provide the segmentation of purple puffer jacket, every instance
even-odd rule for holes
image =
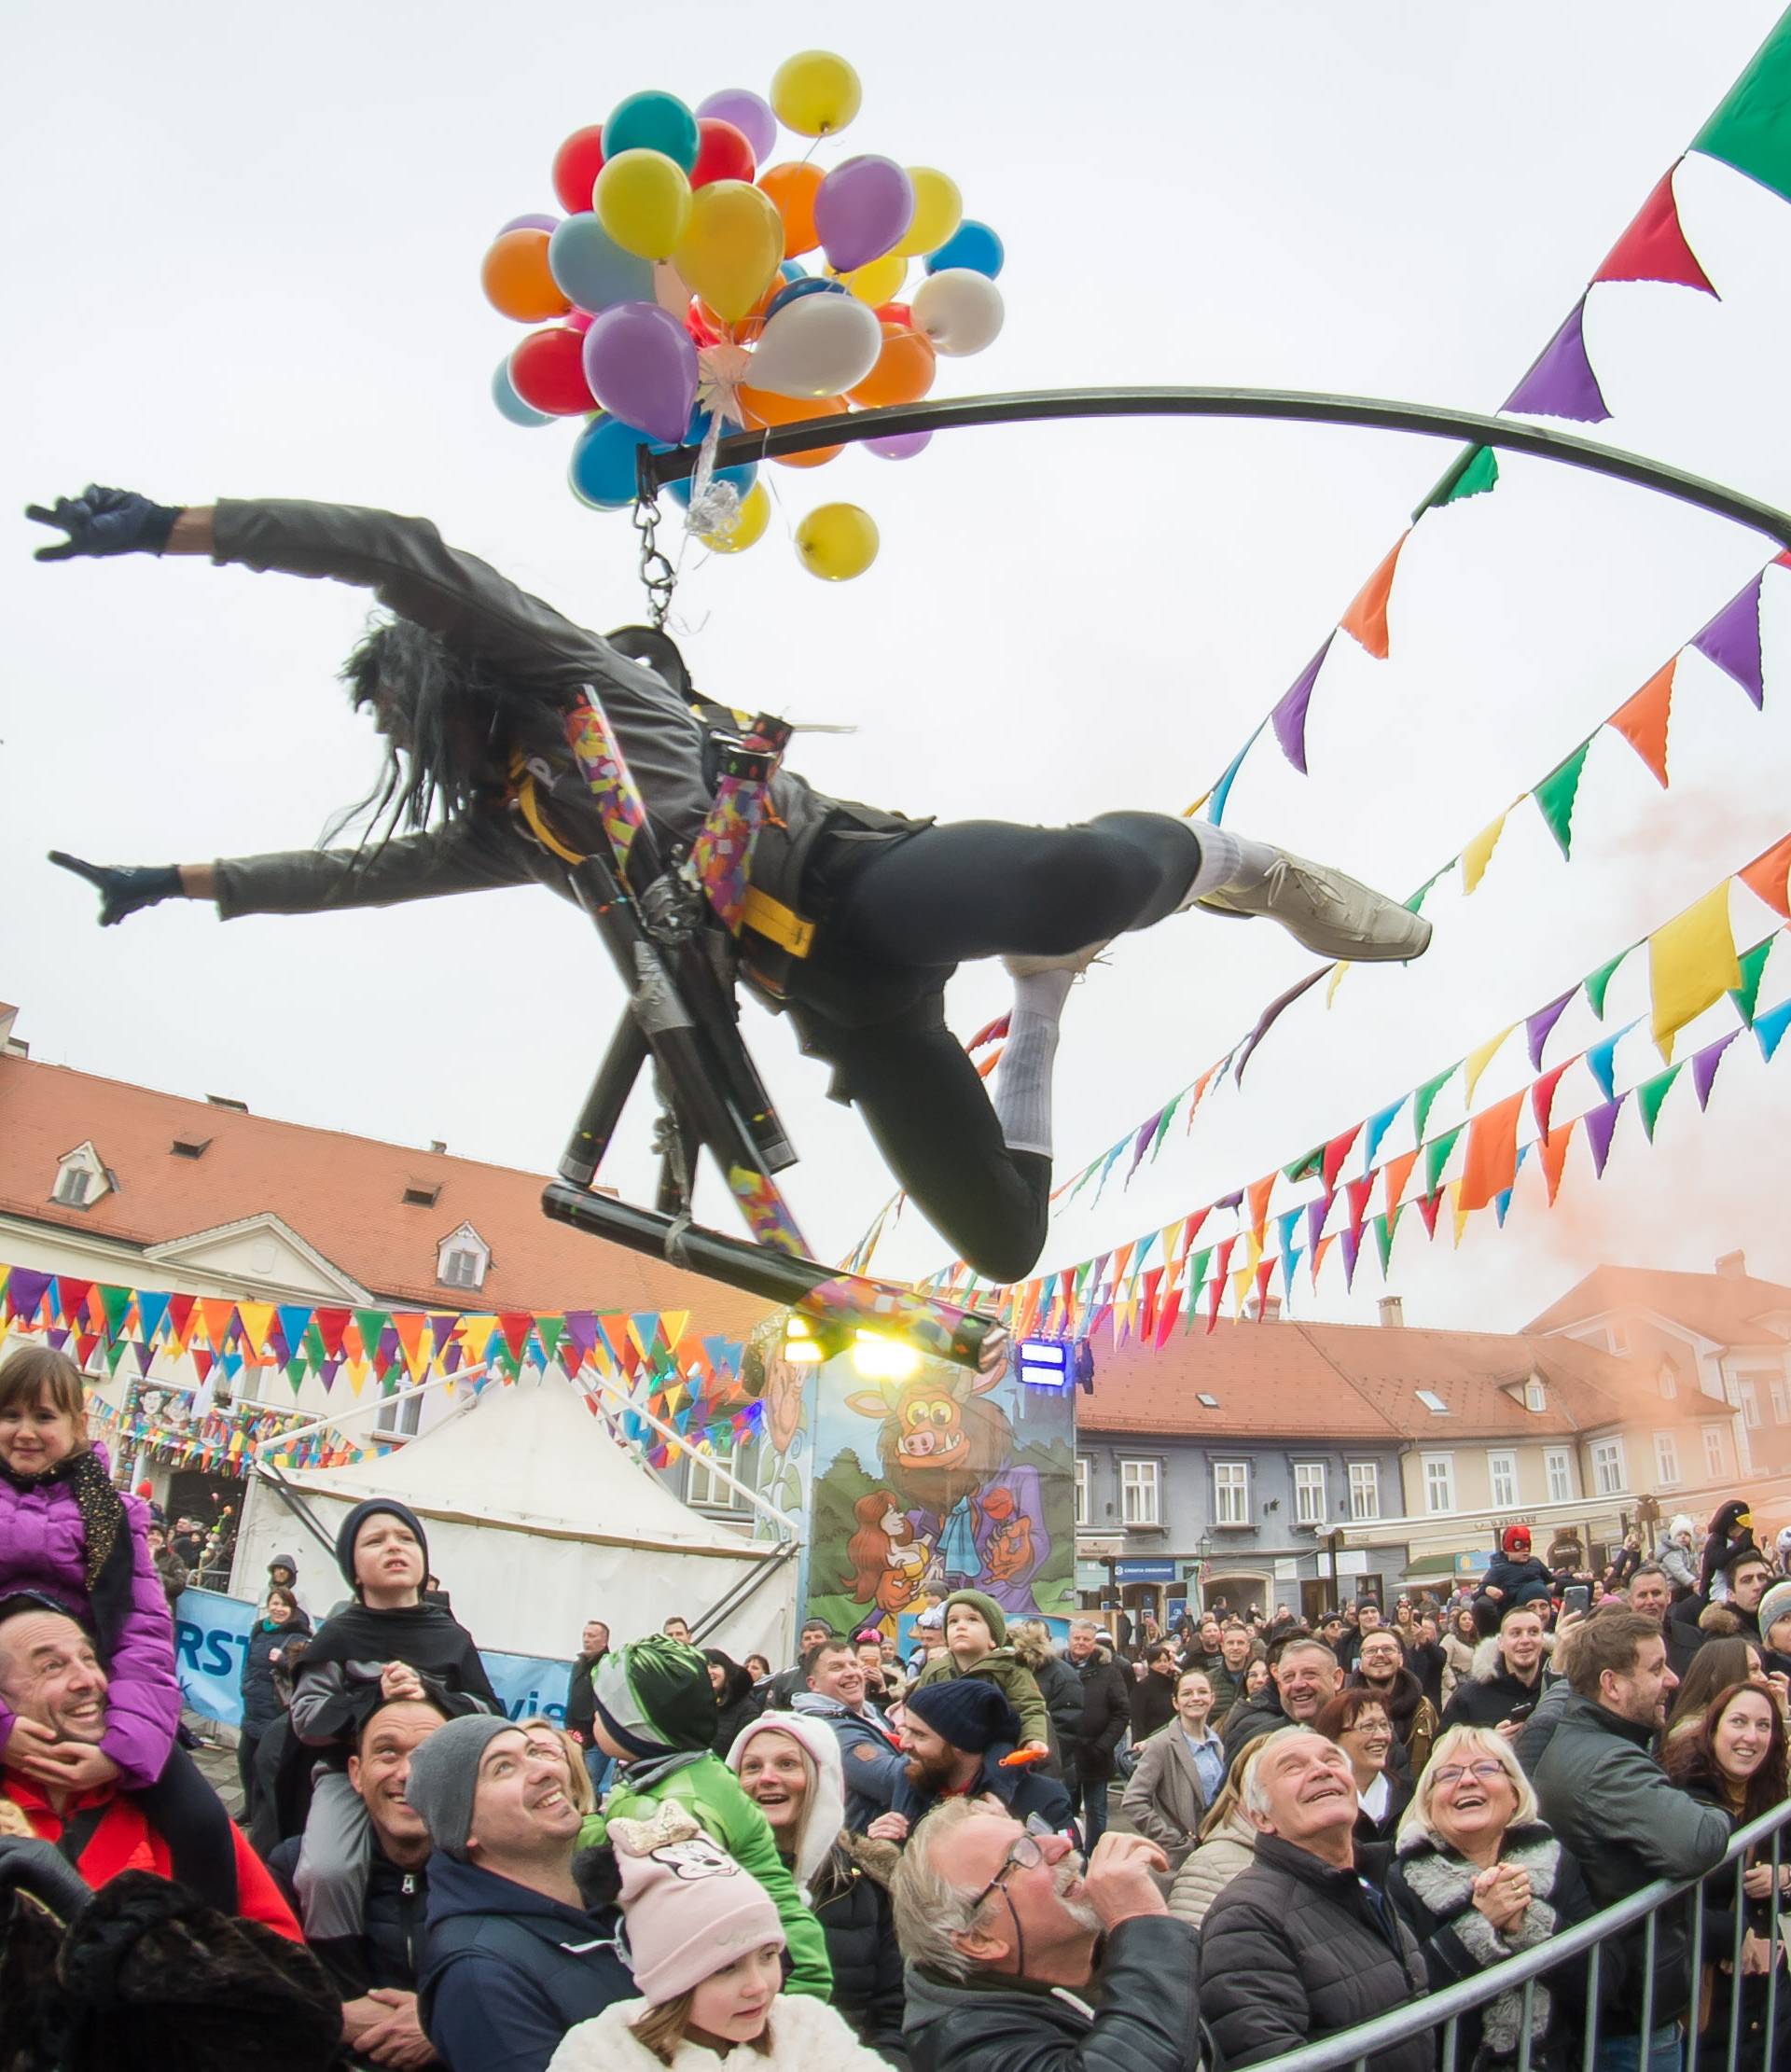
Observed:
[[[131,1608],[108,1652],[108,1723],[101,1748],[120,1769],[120,1782],[126,1789],[146,1788],[160,1777],[172,1748],[180,1705],[171,1612],[146,1543],[147,1509],[135,1495],[123,1495],[132,1564]],[[85,1621],[92,1617],[85,1578],[85,1527],[72,1490],[62,1481],[26,1491],[0,1478],[0,1596],[24,1589],[50,1595]],[[0,1701],[0,1750],[10,1735],[16,1716]],[[104,1465],[104,1450],[93,1448]]]

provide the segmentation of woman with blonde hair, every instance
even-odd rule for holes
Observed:
[[[1212,1902],[1231,1880],[1253,1864],[1256,1829],[1242,1810],[1242,1781],[1244,1768],[1267,1733],[1251,1737],[1234,1753],[1222,1787],[1201,1823],[1197,1843],[1174,1878],[1168,1902],[1171,1913],[1199,1929]]]
[[[584,1816],[596,1811],[596,1796],[584,1758],[583,1746],[558,1723],[541,1715],[516,1721],[516,1725],[527,1735],[531,1747],[548,1749],[564,1759],[569,1773],[564,1794]]]
[[[1388,1899],[1421,1941],[1433,1989],[1471,1976],[1534,1947],[1589,1916],[1595,1909],[1582,1871],[1538,1815],[1536,1796],[1507,1742],[1493,1729],[1459,1725],[1441,1735],[1398,1829],[1395,1857],[1385,1883]],[[1576,2058],[1576,2039],[1585,1995],[1586,1968],[1582,1958],[1538,1978],[1529,2013],[1529,2063],[1540,2072],[1568,2072]],[[1480,2071],[1516,2064],[1523,2040],[1523,1988],[1514,1986],[1462,2019],[1458,2062]]]

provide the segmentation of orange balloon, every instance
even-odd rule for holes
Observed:
[[[816,248],[820,241],[813,218],[814,199],[824,177],[823,168],[812,164],[791,161],[771,167],[761,174],[757,183],[776,207],[784,226],[784,258],[792,258]]]
[[[930,390],[936,375],[936,353],[931,341],[923,334],[896,322],[884,322],[882,327],[884,341],[876,365],[864,381],[847,392],[853,401],[867,409],[899,406],[921,400]]]
[[[554,281],[548,263],[549,233],[538,229],[519,229],[504,233],[490,246],[481,266],[481,285],[487,299],[500,313],[519,322],[537,324],[567,313],[572,304]]]
[[[816,398],[792,397],[742,384],[739,395],[748,429],[808,421],[827,416],[848,414],[849,407],[842,397]],[[837,445],[776,457],[780,465],[797,467],[815,467],[834,459],[844,450]]]

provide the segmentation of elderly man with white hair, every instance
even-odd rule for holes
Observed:
[[[1389,1847],[1355,1843],[1356,1786],[1349,1757],[1340,1746],[1308,1729],[1289,1726],[1266,1736],[1243,1768],[1243,1811],[1256,1831],[1254,1862],[1224,1886],[1206,1913],[1199,1939],[1201,2005],[1219,2055],[1229,2068],[1267,2060],[1382,2015],[1425,1994],[1428,1975],[1415,1938],[1393,1910],[1382,1888]],[[1375,2072],[1432,2072],[1434,2041],[1427,2031],[1367,2060]]]
[[[948,1800],[918,1824],[891,1882],[896,1928],[908,1967],[905,2031],[915,2072],[992,2072],[1020,2065],[1036,2072],[1194,2072],[1201,2062],[1193,1930],[1169,1914],[1152,1873],[1166,1869],[1161,1851],[1140,1836],[1106,1832],[1084,1860],[1063,1836],[1024,1827],[993,1800]],[[1095,1947],[1106,1937],[1097,1977]]]

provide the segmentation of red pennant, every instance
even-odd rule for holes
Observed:
[[[1371,1172],[1348,1184],[1346,1194],[1349,1211],[1349,1229],[1359,1239],[1368,1203],[1377,1175]]]
[[[1351,634],[1371,656],[1384,660],[1390,651],[1387,618],[1388,602],[1397,561],[1410,529],[1400,538],[1360,591],[1340,621],[1340,629]]]
[[[1323,1150],[1323,1180],[1325,1190],[1327,1195],[1334,1191],[1340,1169],[1364,1127],[1363,1122],[1359,1122],[1328,1142]]]
[[[1570,1065],[1580,1061],[1574,1057],[1554,1067],[1535,1080],[1531,1090],[1532,1106],[1546,1147],[1549,1139],[1551,1127],[1550,1117],[1555,1092],[1562,1077]]]
[[[76,1336],[76,1364],[84,1370],[88,1362],[99,1342],[98,1334],[85,1333]]]
[[[1419,1197],[1417,1203],[1428,1234],[1434,1238],[1438,1212],[1443,1191],[1439,1189],[1431,1193]]]
[[[62,1321],[71,1328],[78,1330],[86,1305],[93,1285],[90,1281],[74,1280],[59,1275],[58,1287]]]
[[[514,1358],[521,1364],[524,1345],[534,1324],[533,1314],[529,1313],[500,1313],[498,1319],[499,1329]]]
[[[1141,1339],[1148,1339],[1154,1335],[1157,1317],[1157,1303],[1164,1269],[1160,1265],[1144,1273],[1144,1297],[1139,1326]]]
[[[1269,1285],[1277,1262],[1272,1258],[1265,1258],[1258,1264],[1255,1279],[1255,1291],[1256,1301],[1256,1320],[1258,1324],[1264,1319],[1266,1300]]]
[[[1159,1318],[1155,1340],[1156,1350],[1162,1350],[1172,1333],[1181,1309],[1183,1300],[1183,1288],[1178,1285],[1172,1292]]]
[[[1737,873],[1742,883],[1784,918],[1791,919],[1791,899],[1787,899],[1787,876],[1791,871],[1791,832]]]
[[[196,1297],[179,1293],[169,1296],[168,1321],[174,1341],[185,1352],[190,1329],[191,1315],[196,1304]]]
[[[1185,1253],[1191,1245],[1194,1238],[1205,1221],[1210,1212],[1206,1206],[1193,1212],[1185,1219],[1181,1239],[1181,1248]]]
[[[1657,282],[1686,286],[1715,296],[1716,291],[1687,243],[1678,216],[1671,170],[1664,175],[1592,278],[1594,284],[1609,282]]]
[[[1229,1263],[1237,1240],[1234,1235],[1224,1240],[1218,1248],[1215,1272],[1208,1289],[1208,1318],[1207,1330],[1210,1335],[1215,1327],[1218,1305],[1228,1279]]]
[[[1537,1147],[1547,1179],[1548,1203],[1552,1206],[1556,1200],[1575,1122],[1571,1119],[1552,1133],[1543,1138]]]
[[[1609,724],[1628,741],[1663,788],[1668,786],[1667,750],[1669,719],[1676,661],[1674,657],[1612,716]]]
[[[313,1321],[318,1329],[326,1358],[337,1360],[342,1354],[344,1333],[352,1319],[352,1313],[346,1309],[317,1308],[313,1314]]]

